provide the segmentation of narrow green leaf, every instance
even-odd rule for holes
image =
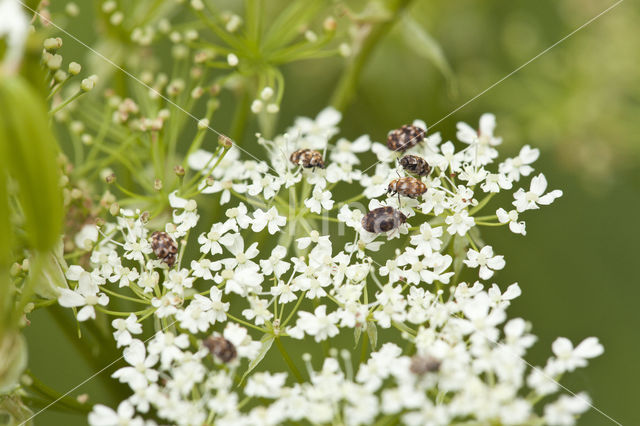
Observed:
[[[239,384],[242,384],[251,371],[254,370],[266,355],[271,347],[275,339],[273,335],[265,334],[261,340],[262,345],[258,354],[250,363],[247,368],[241,379]]]
[[[358,346],[359,340],[361,336],[362,332],[362,327],[358,326],[357,325],[354,329],[354,348],[356,348]]]
[[[433,63],[445,78],[451,91],[456,91],[456,86],[453,71],[439,43],[419,24],[408,14],[404,14],[400,27],[406,43],[416,53]]]
[[[372,350],[374,350],[377,346],[377,337],[378,337],[376,324],[372,321],[368,321],[367,324],[367,332],[369,340],[370,341]]]
[[[58,241],[62,227],[63,209],[61,189],[59,185],[59,173],[56,160],[58,151],[57,144],[49,127],[46,109],[44,101],[32,87],[20,76],[4,76],[0,81],[0,110],[4,116],[0,133],[0,154],[4,157],[9,175],[18,184],[20,205],[25,218],[25,226],[31,247],[39,251],[48,251]]]
[[[287,44],[300,34],[300,29],[301,25],[314,17],[325,4],[325,0],[296,0],[291,2],[287,8],[279,14],[277,18],[270,24],[269,30],[264,39],[263,47],[265,51],[271,51]]]

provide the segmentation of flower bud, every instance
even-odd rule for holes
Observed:
[[[71,2],[66,4],[65,8],[65,12],[71,17],[76,17],[80,14],[80,10],[77,4],[73,2]]]
[[[251,107],[251,111],[255,114],[257,114],[261,112],[263,107],[263,103],[261,100],[257,99],[255,99],[252,103],[250,109]]]
[[[271,87],[267,86],[262,89],[260,96],[262,99],[263,100],[267,101],[268,100],[274,95],[274,91]]]
[[[58,82],[60,82],[64,81],[68,78],[68,74],[65,71],[61,70],[57,70],[54,75],[54,79]]]
[[[205,130],[209,127],[210,123],[208,119],[206,118],[205,118],[198,121],[197,126],[199,130]]]
[[[91,91],[95,87],[95,83],[94,79],[90,78],[86,78],[84,79],[83,79],[81,84],[81,88],[84,92],[88,92]]]
[[[278,113],[279,111],[279,107],[277,104],[273,103],[271,104],[269,104],[266,109],[268,113],[273,114]]]
[[[116,175],[113,173],[112,173],[107,176],[106,176],[105,180],[107,184],[112,184],[116,182]]]
[[[218,138],[218,143],[225,148],[231,148],[233,145],[233,141],[228,137],[224,135],[220,135]]]
[[[82,68],[81,65],[75,62],[71,62],[68,66],[68,70],[69,74],[74,75],[74,76],[80,73]]]
[[[62,63],[62,56],[58,54],[54,54],[56,55],[51,55],[47,60],[47,66],[50,70],[55,71],[59,69],[61,67]]]
[[[180,165],[178,165],[174,167],[174,171],[177,176],[182,177],[185,175],[185,168]]]
[[[154,181],[153,188],[155,191],[159,191],[162,189],[163,185],[162,181],[159,179],[155,179]]]
[[[235,54],[231,53],[227,55],[227,62],[230,66],[234,67],[238,65],[239,61],[238,57]]]
[[[109,211],[111,215],[116,216],[118,215],[120,211],[120,207],[118,203],[114,203],[109,207]]]
[[[191,0],[191,6],[194,10],[198,11],[202,11],[204,9],[204,5],[202,1],[203,0]]]
[[[324,30],[328,32],[332,32],[336,30],[337,26],[337,22],[331,15],[324,20],[323,25]]]
[[[60,48],[61,48],[63,43],[61,38],[59,37],[55,37],[57,38],[49,38],[45,39],[43,45],[46,50],[54,51]]]

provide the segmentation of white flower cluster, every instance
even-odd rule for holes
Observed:
[[[574,348],[569,340],[560,337],[553,345],[553,355],[541,369],[530,366],[523,358],[535,340],[525,319],[507,319],[506,308],[521,292],[517,283],[502,289],[488,280],[505,267],[505,258],[480,241],[479,227],[507,225],[512,232],[525,235],[521,213],[549,204],[563,194],[558,189],[548,192],[544,175],[533,176],[530,185],[514,190],[512,208],[499,208],[486,216],[477,216],[496,193],[519,186],[522,178],[531,175],[539,152],[527,146],[491,171],[501,139],[494,136],[495,120],[491,114],[482,115],[478,131],[460,122],[457,137],[465,147],[457,152],[454,143],[433,134],[407,152],[425,159],[433,171],[420,179],[427,191],[415,197],[385,196],[389,183],[405,172],[394,164],[400,154],[364,135],[352,142],[344,139],[328,144],[338,132],[339,112],[327,108],[314,120],[301,117],[287,133],[271,141],[258,137],[269,153],[269,162],[242,160],[234,147],[221,159],[200,149],[187,159],[190,167],[203,173],[202,193],[220,193],[220,204],[230,204],[223,221],[204,224],[207,228],[197,236],[189,233],[203,224],[194,201],[172,194],[173,222],[164,226],[164,243],[154,240],[144,213],[122,210],[116,223],[102,226],[100,238],[83,239],[93,246],[90,271],[72,265],[66,276],[78,286],[60,291],[60,305],[79,308],[78,321],[94,318],[97,311],[122,317],[113,321],[114,335],[128,365],[112,374],[134,392],[114,410],[98,404],[89,417],[91,425],[155,424],[141,418],[151,412],[171,424],[279,424],[285,422],[368,424],[378,421],[421,425],[478,424],[570,424],[591,405],[586,394],[547,399],[542,410],[534,409],[539,400],[559,391],[557,379],[602,353],[603,347],[591,336]],[[390,208],[403,214],[407,220],[384,233],[370,233],[362,227],[367,213],[353,204],[363,199],[363,209]],[[303,167],[289,160],[291,154],[305,148],[323,153],[323,167]],[[120,313],[105,309],[113,298],[126,297],[146,306],[143,311]],[[301,363],[285,351],[292,338],[319,349]],[[355,358],[333,338],[339,335],[355,335],[355,344],[363,346]],[[290,373],[261,371],[262,360],[273,355]],[[184,247],[197,242],[201,255],[187,262]],[[395,330],[392,341],[378,342],[377,329]],[[372,152],[379,162],[361,171],[362,158]],[[175,244],[176,262],[166,260],[166,239]],[[351,199],[343,195],[356,182],[363,189]],[[320,371],[313,370],[311,359],[322,358]],[[397,241],[398,249],[381,251],[380,247]],[[351,243],[337,245],[341,232]],[[472,279],[460,282],[463,267]],[[322,348],[333,347],[323,358]],[[427,130],[422,121],[412,125]],[[304,364],[307,376],[298,370]]]

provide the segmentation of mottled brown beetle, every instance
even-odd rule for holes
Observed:
[[[321,153],[317,151],[308,149],[301,149],[292,153],[290,157],[291,162],[296,165],[300,165],[305,168],[323,168],[325,167],[323,159]]]
[[[435,372],[439,370],[442,363],[437,359],[431,356],[424,356],[416,355],[411,358],[411,365],[409,365],[409,371],[410,371],[417,376],[421,376],[427,373],[431,373]]]
[[[387,139],[387,146],[390,150],[403,152],[411,148],[424,140],[425,130],[419,127],[412,125],[404,125],[400,128],[389,132]]]
[[[412,177],[401,177],[403,178],[396,179],[390,182],[388,186],[387,192],[393,194],[397,194],[406,196],[412,198],[416,198],[423,194],[427,191],[427,187],[423,182],[416,178]]]
[[[438,371],[442,363],[437,359],[431,356],[422,357],[422,356],[416,355],[412,357],[409,370],[414,374],[420,376],[430,372],[434,372]]]
[[[431,168],[427,161],[421,157],[414,155],[406,155],[401,158],[399,162],[405,171],[414,175],[419,176],[427,176],[431,172]]]
[[[151,245],[155,255],[170,267],[172,267],[175,262],[178,247],[176,242],[165,232],[159,231],[155,231],[151,236]]]
[[[378,233],[390,231],[397,228],[401,225],[406,222],[406,216],[401,212],[389,206],[384,206],[372,210],[364,216],[361,222],[362,225],[365,230],[372,233]]]
[[[237,351],[233,343],[221,336],[211,336],[203,341],[203,345],[216,357],[221,361],[225,363],[228,363],[234,360],[237,356]]]

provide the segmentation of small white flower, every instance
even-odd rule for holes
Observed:
[[[518,156],[514,158],[509,158],[499,165],[499,170],[500,174],[505,174],[510,181],[519,181],[521,176],[529,176],[534,170],[530,165],[538,159],[540,152],[538,149],[532,149],[528,144],[522,147]]]
[[[588,395],[580,393],[573,396],[565,395],[560,396],[556,401],[546,405],[544,408],[544,419],[547,424],[561,426],[570,426],[576,424],[576,416],[581,414],[588,410],[591,405]]]
[[[590,337],[586,339],[574,348],[571,342],[567,338],[561,337],[552,342],[552,350],[557,358],[553,362],[553,367],[560,372],[568,371],[572,371],[580,367],[584,367],[588,364],[587,360],[601,355],[604,351],[604,349],[596,337]]]
[[[126,346],[130,344],[132,340],[132,334],[138,334],[142,333],[142,325],[137,322],[137,317],[132,312],[126,319],[118,318],[113,320],[111,324],[116,330],[113,334],[115,339],[117,343],[117,347]]]
[[[278,373],[272,374],[268,372],[260,372],[252,375],[245,386],[244,393],[248,396],[260,397],[272,399],[277,399],[280,395],[283,387],[284,387],[287,375],[286,373]]]
[[[305,206],[313,213],[321,213],[321,209],[329,210],[333,207],[334,201],[331,199],[332,195],[330,191],[324,191],[320,188],[316,186],[313,191],[312,197],[304,201]]]
[[[97,242],[99,234],[98,229],[94,224],[88,224],[83,226],[81,230],[75,235],[74,241],[77,247],[84,250],[90,250],[95,242]]]
[[[313,314],[308,312],[302,311],[298,311],[299,318],[295,326],[307,334],[315,337],[316,343],[325,340],[338,334],[339,330],[336,324],[339,320],[337,312],[333,312],[327,315],[326,312],[327,305],[321,305],[316,308]]]
[[[274,234],[278,232],[287,222],[286,217],[278,215],[278,210],[274,207],[272,207],[266,212],[258,208],[254,213],[254,220],[251,227],[254,232],[259,232],[263,230],[267,226],[269,234]]]
[[[118,379],[121,382],[126,383],[134,387],[140,387],[145,386],[158,380],[158,372],[152,368],[158,362],[158,357],[153,354],[147,356],[144,343],[138,339],[134,339],[129,346],[124,349],[123,354],[123,358],[130,366],[121,368],[114,372],[111,377]]]
[[[88,421],[91,426],[118,426],[122,425],[135,426],[144,426],[144,421],[138,417],[134,417],[135,411],[132,405],[129,401],[125,400],[120,403],[116,411],[108,407],[101,404],[96,404],[88,416]]]
[[[463,262],[471,268],[480,267],[479,274],[480,278],[487,280],[493,276],[495,270],[499,270],[503,269],[506,263],[502,255],[495,255],[491,246],[485,245],[479,252],[473,249],[469,249],[467,253],[467,259]]]
[[[515,209],[508,212],[502,208],[499,208],[496,212],[497,218],[500,223],[509,223],[509,228],[511,232],[523,235],[526,235],[526,225],[524,221],[518,221],[519,215]]]
[[[463,236],[475,225],[475,221],[473,217],[470,217],[466,210],[463,210],[446,217],[445,222],[448,226],[447,228],[447,232],[452,235],[456,234]]]
[[[543,205],[549,205],[557,198],[561,197],[563,194],[561,190],[554,190],[546,194],[544,194],[547,187],[547,180],[543,174],[540,174],[531,180],[530,190],[525,192],[525,190],[521,188],[514,194],[515,201],[512,203],[516,208],[518,212],[534,209],[539,209],[538,204]]]

